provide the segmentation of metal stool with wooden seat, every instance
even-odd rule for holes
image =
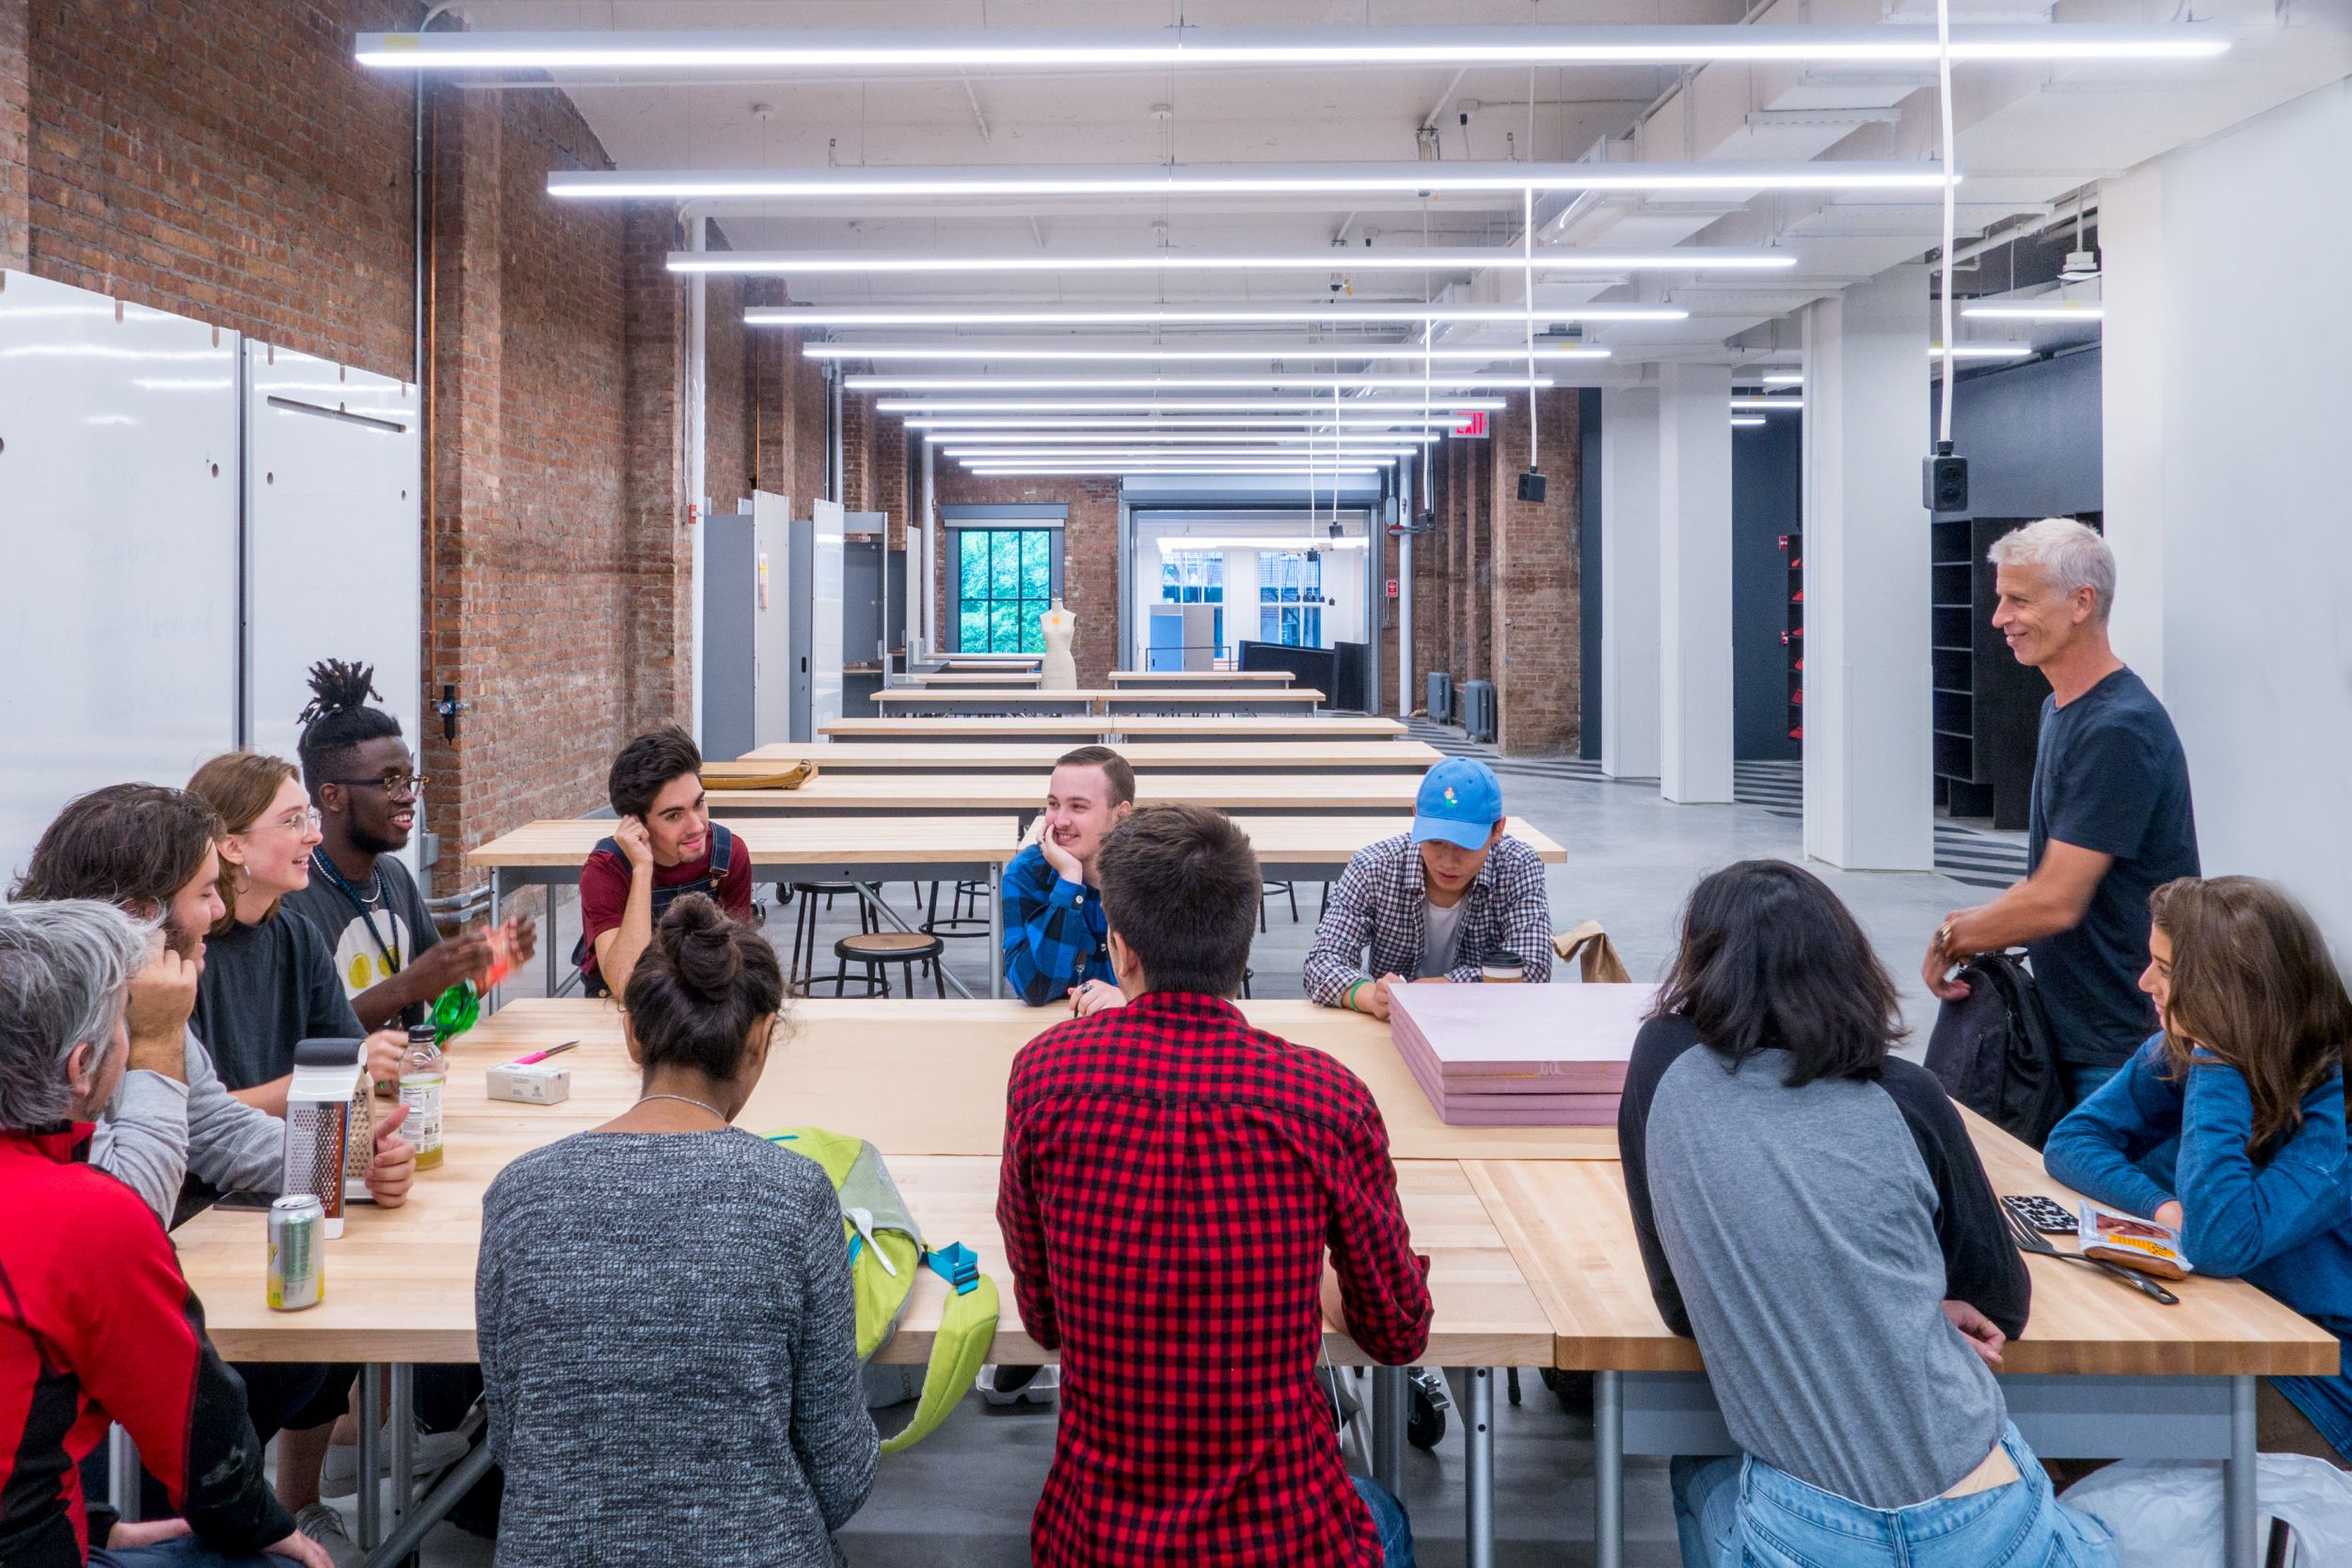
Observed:
[[[937,995],[945,997],[944,971],[941,960],[946,945],[939,936],[918,931],[877,931],[846,936],[834,943],[838,966],[834,980],[836,996],[846,996],[847,984],[861,981],[866,985],[865,996],[892,996],[885,968],[893,963],[901,966],[905,995],[911,998],[915,991],[915,965],[927,963],[933,974]],[[865,965],[864,975],[850,975],[848,966],[853,961]],[[822,980],[812,977],[811,988]]]

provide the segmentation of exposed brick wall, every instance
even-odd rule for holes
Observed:
[[[390,376],[412,374],[412,107],[407,81],[358,69],[350,55],[354,32],[414,26],[415,0],[0,0],[0,13],[29,14],[30,268],[40,276],[219,325]],[[0,107],[0,163],[6,163],[8,113]]]
[[[26,49],[29,25],[29,0],[0,0],[0,267],[24,270],[28,262],[30,233],[28,212],[29,174],[26,165],[28,153],[29,69]]]
[[[873,449],[872,425],[876,416],[868,397],[846,393],[842,399],[840,437],[842,459],[841,494],[839,498],[846,511],[868,511],[869,471]],[[841,367],[845,372],[850,368],[845,361]]]
[[[751,480],[757,467],[755,428],[757,419],[750,357],[760,347],[743,320],[748,279],[722,275],[706,280],[706,323],[705,374],[707,417],[704,488],[715,513],[726,513],[752,491]],[[710,249],[724,249],[714,233]]]
[[[1112,478],[1040,478],[977,476],[956,465],[942,462],[937,468],[935,499],[939,506],[1037,503],[1068,507],[1064,531],[1063,602],[1078,621],[1072,651],[1081,687],[1105,687],[1118,652],[1117,539],[1119,506],[1119,482]],[[948,645],[954,634],[945,595],[945,575],[950,568],[951,533],[938,563],[941,642]]]
[[[1530,436],[1524,416],[1496,421],[1488,468],[1492,527],[1490,624],[1492,653],[1488,665],[1497,686],[1500,750],[1511,754],[1556,754],[1574,752],[1580,735],[1580,423],[1576,390],[1558,389],[1539,394],[1540,454],[1548,483],[1545,501],[1526,504],[1517,499],[1518,475],[1529,466]]]

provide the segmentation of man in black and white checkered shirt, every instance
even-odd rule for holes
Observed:
[[[1408,981],[1478,983],[1487,964],[1514,965],[1527,983],[1548,983],[1554,955],[1544,867],[1536,851],[1504,834],[1500,785],[1492,769],[1470,758],[1448,758],[1430,769],[1419,790],[1412,831],[1359,850],[1333,890],[1304,966],[1307,996],[1322,1006],[1349,1007],[1386,1020],[1391,986]]]

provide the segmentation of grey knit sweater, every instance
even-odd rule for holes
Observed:
[[[477,1328],[493,1447],[507,1478],[496,1560],[500,1568],[572,1568],[582,1563],[692,1564],[696,1568],[831,1568],[845,1561],[831,1536],[864,1502],[871,1481],[879,1439],[861,1395],[849,1268],[839,1210],[830,1183],[814,1163],[735,1129],[704,1133],[580,1133],[528,1154],[506,1167],[486,1195],[477,1282]]]

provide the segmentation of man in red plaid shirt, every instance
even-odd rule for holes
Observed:
[[[1023,1323],[1032,1339],[1061,1352],[1062,1404],[1056,1456],[1032,1527],[1033,1561],[1047,1568],[1122,1564],[1391,1566],[1411,1563],[1410,1529],[1394,1497],[1343,1469],[1330,1395],[1315,1377],[1327,1297],[1348,1334],[1377,1362],[1406,1364],[1424,1350],[1432,1315],[1425,1259],[1412,1252],[1380,1114],[1365,1085],[1333,1058],[1250,1027],[1233,1004],[1255,927],[1262,883],[1248,839],[1218,812],[1175,805],[1141,809],[1110,837],[1098,860],[1113,969],[1128,1005],[1058,1024],[1025,1047],[1011,1070],[998,1212]]]

